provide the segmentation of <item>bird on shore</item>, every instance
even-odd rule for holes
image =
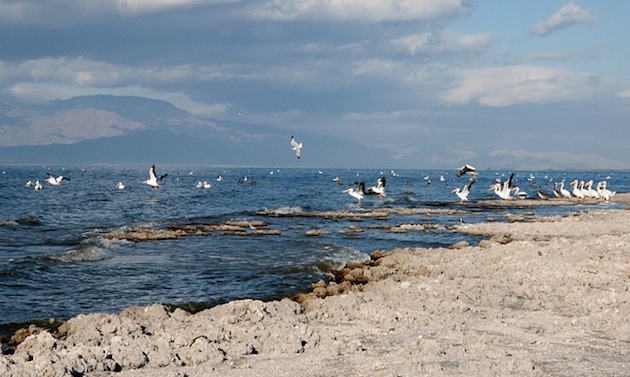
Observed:
[[[385,189],[386,181],[384,177],[380,177],[377,181],[377,186],[372,186],[366,189],[364,193],[366,195],[378,195],[380,200],[384,195],[385,197]]]
[[[592,181],[594,180],[589,180],[589,181],[585,183],[585,191],[588,195],[589,197],[597,199],[600,199],[600,195],[598,191],[592,187],[594,182]]]
[[[564,183],[564,180],[559,182],[559,190],[562,197],[566,199],[570,199],[572,196],[569,190],[564,187],[565,181]]]
[[[489,189],[494,191],[496,195],[497,195],[502,199],[507,200],[512,199],[511,192],[512,188],[512,182],[514,174],[512,173],[508,179],[504,183],[499,182],[495,183]]]
[[[352,188],[352,187],[341,192],[346,193],[347,193],[351,196],[357,199],[359,205],[361,202],[364,196],[365,186],[364,182],[360,182],[357,189]]]
[[[303,144],[299,142],[298,143],[292,134],[290,142],[292,148],[295,152],[297,158],[300,159],[301,155],[301,149],[303,148]]]
[[[521,189],[517,186],[510,188],[511,191],[514,191],[514,196],[520,199],[525,199],[529,197],[529,196],[527,193],[527,192],[520,190]]]
[[[143,183],[148,185],[152,187],[156,190],[160,189],[159,188],[159,181],[160,181],[165,178],[168,174],[166,173],[158,177],[156,174],[155,169],[155,164],[154,166],[153,164],[149,170],[149,179],[146,180],[141,183]]]
[[[601,198],[608,202],[616,193],[616,191],[612,191],[608,189],[607,188],[607,180],[606,182],[605,180],[598,183],[597,182],[596,188]]]
[[[460,203],[467,202],[468,202],[468,197],[470,190],[472,186],[476,181],[477,180],[471,179],[461,190],[459,187],[455,188],[452,192],[456,194],[460,199]]]
[[[61,186],[61,182],[64,180],[66,180],[70,181],[70,178],[63,176],[61,176],[55,177],[49,173],[46,174],[48,174],[48,178],[46,179],[46,183],[47,182],[54,186]]]
[[[457,172],[457,176],[460,177],[463,175],[468,174],[474,177],[478,176],[477,175],[477,169],[474,167],[468,164],[465,164],[465,165],[459,168]]]
[[[570,184],[572,187],[572,192],[571,190],[572,195],[576,197],[579,200],[581,200],[585,198],[585,196],[583,192],[580,187],[578,187],[580,183],[576,180],[573,180]]]
[[[550,198],[550,195],[542,190],[541,186],[538,186],[537,189],[537,194],[540,199],[546,200]],[[554,188],[555,190],[555,187]]]

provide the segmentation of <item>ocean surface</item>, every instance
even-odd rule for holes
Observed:
[[[450,231],[449,227],[464,222],[481,222],[492,216],[496,221],[505,221],[505,214],[559,214],[591,208],[619,208],[619,204],[609,203],[523,207],[477,204],[485,200],[501,201],[488,187],[498,179],[505,180],[511,171],[481,171],[469,197],[470,203],[462,205],[452,190],[465,185],[469,176],[456,177],[456,170],[382,170],[263,168],[236,168],[157,166],[158,175],[167,173],[158,191],[142,183],[148,176],[149,166],[128,166],[0,166],[0,330],[11,324],[50,319],[63,320],[81,313],[117,312],[128,306],[161,303],[193,308],[205,307],[243,298],[272,299],[307,291],[311,284],[325,277],[325,271],[341,267],[348,263],[366,261],[370,252],[398,247],[440,247],[464,240],[474,245],[480,240]],[[136,242],[106,239],[102,236],[113,231],[123,232],[140,229],[164,229],[224,223],[231,221],[261,221],[279,234],[239,236],[215,232],[177,239]],[[515,172],[514,182],[534,198],[537,185],[550,193],[549,180],[607,180],[609,189],[619,192],[630,192],[630,172]],[[384,208],[430,209],[428,213],[415,211],[408,215],[391,214],[385,219],[328,218],[317,214],[326,211],[352,211],[367,213]],[[342,190],[355,181],[365,181],[366,186],[373,186],[381,175],[386,178],[386,196],[381,200],[377,197],[366,197],[361,205]],[[382,229],[382,225],[400,225],[406,223],[444,225],[438,229],[397,233]],[[48,173],[70,177],[57,187],[45,182]],[[42,182],[44,188],[39,191],[25,187],[28,180]],[[322,235],[313,237],[304,235],[309,230],[326,231]],[[212,187],[197,188],[199,181],[207,181]],[[361,227],[363,232],[346,232],[352,226]],[[126,188],[117,190],[117,182],[123,182]],[[308,216],[291,216],[299,213],[313,214]]]

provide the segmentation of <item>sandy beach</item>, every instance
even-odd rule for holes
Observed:
[[[123,377],[176,376],[368,376],[469,375],[612,376],[630,375],[630,211],[621,209],[579,212],[561,217],[522,217],[508,221],[461,225],[451,231],[483,236],[484,240],[474,247],[463,243],[440,249],[409,248],[375,252],[366,265],[350,266],[337,274],[335,282],[314,284],[312,292],[293,299],[267,302],[249,300],[235,301],[193,314],[159,305],[129,308],[120,313],[80,315],[64,323],[55,334],[35,329],[16,349],[14,354],[0,356],[0,376],[119,376]]]

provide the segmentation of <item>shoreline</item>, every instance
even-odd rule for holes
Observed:
[[[314,284],[312,291],[297,298],[271,301],[239,300],[191,314],[179,309],[170,312],[165,306],[131,307],[118,314],[96,313],[74,317],[60,326],[60,340],[45,332],[28,337],[12,355],[0,355],[0,374],[10,376],[26,375],[56,375],[125,376],[222,375],[226,376],[295,375],[331,376],[444,374],[453,375],[521,373],[531,375],[629,374],[630,326],[623,321],[630,313],[627,279],[630,275],[630,265],[623,246],[630,241],[630,213],[623,209],[578,212],[563,216],[529,218],[525,221],[461,224],[455,231],[486,237],[477,247],[461,244],[439,249],[411,248],[376,252],[369,265],[341,270],[336,282]]]

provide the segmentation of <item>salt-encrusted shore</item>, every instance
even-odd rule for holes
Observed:
[[[316,284],[312,292],[295,300],[265,302],[248,300],[231,302],[192,315],[180,309],[171,312],[161,305],[129,308],[119,314],[93,314],[74,317],[61,326],[57,338],[47,332],[31,335],[10,355],[0,355],[0,376],[233,376],[328,376],[521,375],[562,376],[630,375],[630,210],[598,210],[559,217],[528,218],[524,221],[463,224],[456,231],[486,236],[477,247],[460,244],[441,249],[398,249],[374,254],[371,264],[342,271],[338,284]]]

